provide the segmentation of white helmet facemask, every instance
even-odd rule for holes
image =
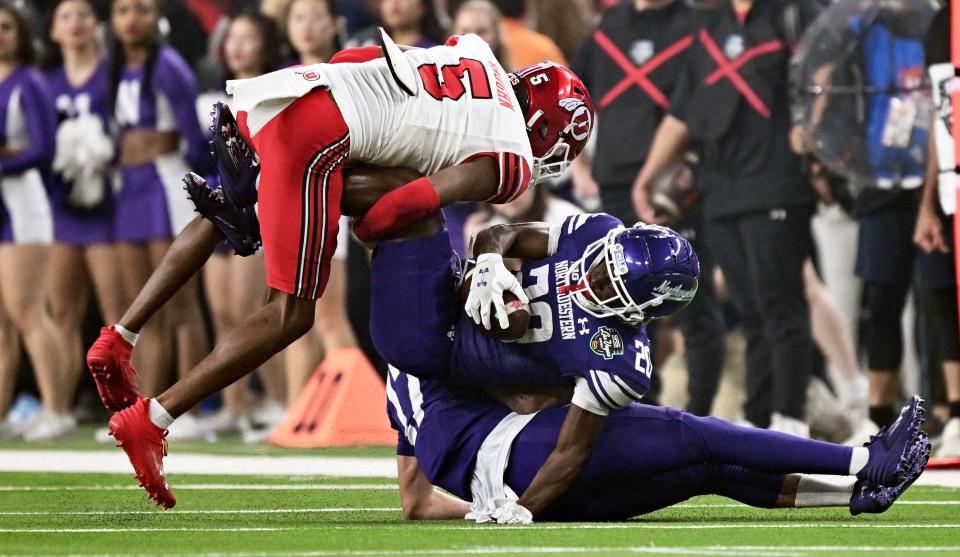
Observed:
[[[590,244],[579,259],[572,264],[568,272],[568,276],[572,284],[573,277],[577,277],[578,281],[570,290],[572,300],[582,309],[589,314],[599,318],[615,317],[628,324],[635,325],[644,322],[643,308],[655,305],[648,302],[641,306],[635,303],[627,290],[622,278],[627,272],[625,263],[622,256],[622,247],[614,240],[624,228],[618,227],[609,231],[605,237]],[[602,259],[614,291],[613,295],[602,299],[592,286],[588,278],[589,270]]]

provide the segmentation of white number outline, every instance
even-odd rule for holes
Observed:
[[[650,347],[639,339],[634,339],[634,346],[636,350],[635,369],[639,372],[643,373],[647,378],[651,378],[652,374],[652,362],[650,356]]]
[[[522,344],[545,342],[551,339],[553,335],[553,321],[552,308],[547,300],[534,301],[549,294],[549,264],[545,264],[530,271],[529,274],[537,280],[534,284],[524,288],[524,292],[528,296],[531,318],[540,317],[540,327],[534,328],[529,327],[525,334],[515,341]]]

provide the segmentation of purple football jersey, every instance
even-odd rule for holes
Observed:
[[[587,313],[574,302],[571,295],[557,290],[581,280],[574,264],[590,244],[605,237],[610,230],[624,225],[618,219],[606,214],[571,215],[551,233],[553,255],[540,260],[524,262],[520,274],[521,284],[530,300],[531,320],[526,334],[516,342],[503,342],[490,337],[464,313],[457,323],[451,367],[450,381],[487,385],[554,384],[577,385],[577,395],[589,397],[590,407],[602,412],[625,406],[639,399],[648,390],[652,368],[645,326],[630,326],[614,318],[598,318]]]
[[[387,378],[387,411],[391,425],[398,433],[397,455],[415,456],[427,479],[434,485],[441,485],[459,497],[467,500],[471,499],[470,485],[477,452],[490,431],[509,413],[508,409],[488,398],[477,388],[459,388],[417,378],[401,372],[391,366]]]

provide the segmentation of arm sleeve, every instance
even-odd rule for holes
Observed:
[[[548,257],[556,254],[558,250],[560,236],[564,225],[555,225],[550,228],[548,238],[548,244],[547,253]]]
[[[580,377],[576,379],[572,403],[585,410],[600,415],[607,415],[609,411],[624,407],[641,400],[643,394],[638,392],[620,377],[600,370],[589,370],[585,377]]]
[[[23,151],[14,155],[0,158],[0,169],[4,175],[18,174],[32,168],[44,167],[50,164],[53,159],[55,151],[56,123],[56,113],[54,105],[46,88],[34,78],[25,81],[22,87],[19,100],[30,138],[28,147]]]
[[[158,59],[154,77],[154,87],[165,96],[171,107],[178,132],[187,144],[187,161],[201,174],[215,173],[215,168],[208,144],[208,140],[201,128],[196,109],[198,93],[198,85],[192,72],[183,60],[171,53],[161,53]]]
[[[666,110],[669,114],[682,121],[686,121],[686,105],[693,91],[694,85],[694,81],[692,75],[693,68],[692,53],[688,53],[684,58],[677,75],[671,94],[669,106]],[[696,39],[691,49],[699,48]]]
[[[605,416],[609,414],[609,408],[599,400],[589,385],[589,381],[582,377],[576,378],[574,391],[571,403],[576,406],[594,414]]]

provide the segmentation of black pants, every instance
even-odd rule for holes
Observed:
[[[697,204],[675,227],[692,245],[698,256],[701,272],[697,294],[691,304],[677,315],[677,321],[685,340],[688,374],[688,399],[687,412],[702,416],[708,415],[718,389],[725,358],[725,344],[726,328],[722,306],[717,297],[713,278],[714,270],[714,258],[706,237],[701,208]]]
[[[689,401],[687,411],[700,416],[709,414],[719,383],[723,367],[726,329],[721,305],[717,298],[713,281],[714,258],[705,239],[703,216],[698,204],[674,228],[690,241],[698,256],[701,267],[701,277],[697,294],[692,303],[677,315],[677,321],[685,340],[687,361]],[[611,214],[630,226],[639,219],[634,211],[630,195],[632,184],[605,184],[600,187],[604,213]],[[650,388],[655,393],[659,394],[659,383]]]
[[[718,263],[723,272],[734,303],[740,313],[747,344],[747,389],[746,418],[759,427],[767,427],[772,411],[798,419],[804,418],[805,394],[812,368],[812,345],[808,310],[802,275],[803,263],[813,252],[809,222],[814,208],[805,206],[766,212],[758,212],[709,221],[707,228],[708,240]]]

